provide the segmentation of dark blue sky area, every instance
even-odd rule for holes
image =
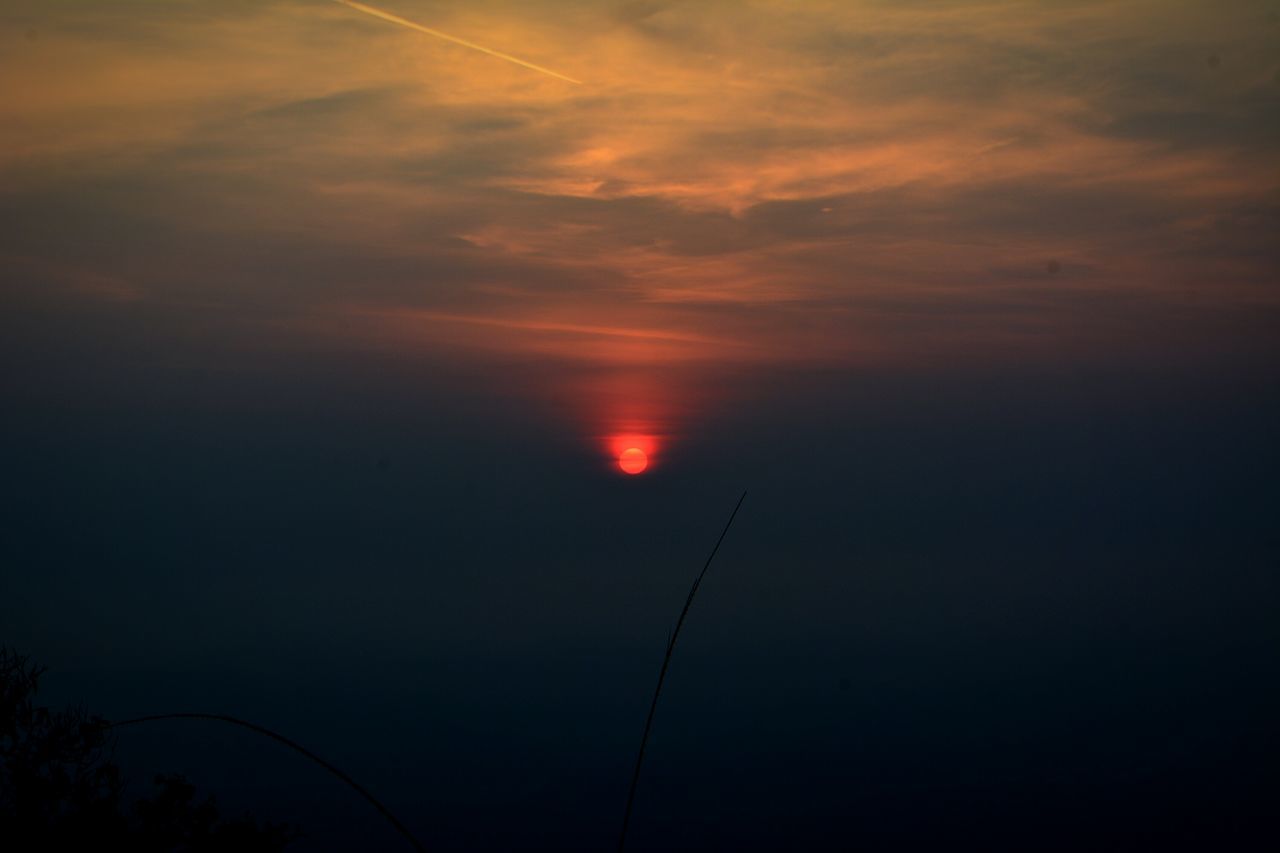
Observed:
[[[1007,849],[1116,843],[1117,850],[1264,831],[1276,757],[1277,457],[1273,438],[1280,418],[1274,371],[1253,361],[1148,366],[739,374],[752,392],[679,445],[653,473],[628,480],[559,424],[556,409],[499,392],[520,365],[455,367],[350,350],[232,359],[189,344],[178,368],[166,349],[85,324],[70,339],[31,308],[6,314],[7,365],[10,406],[2,434],[10,453],[3,508],[4,638],[48,663],[47,699],[84,702],[113,719],[174,709],[232,713],[277,728],[334,761],[383,797],[435,849],[603,849],[613,842],[647,698],[680,601],[742,487],[752,491],[693,609],[660,709],[633,827],[635,849],[912,848],[964,837]],[[365,803],[295,755],[241,731],[178,721],[121,732],[117,752],[143,793],[149,772],[179,769],[230,807],[304,824],[304,849],[396,849],[402,843]]]

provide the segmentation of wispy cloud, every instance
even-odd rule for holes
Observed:
[[[1280,178],[1274,168],[1280,27],[1267,3],[1244,0],[1225,9],[1198,2],[784,3],[709,3],[397,2],[395,13],[341,0],[341,6],[281,0],[232,8],[143,3],[28,4],[5,14],[0,114],[0,201],[11,223],[0,249],[33,257],[68,258],[145,299],[189,300],[218,310],[343,317],[355,309],[403,313],[417,340],[458,345],[457,326],[494,347],[591,359],[743,361],[760,355],[830,361],[1046,350],[1131,340],[1146,319],[1209,299],[1223,311],[1274,303],[1277,261],[1270,236],[1280,215]],[[349,9],[442,35],[483,33],[486,44],[527,46],[530,57],[568,57],[593,73],[590,88],[565,86],[557,73],[524,74],[480,51],[425,51],[392,28],[354,25]]]

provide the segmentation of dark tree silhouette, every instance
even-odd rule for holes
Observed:
[[[231,820],[221,819],[212,796],[198,801],[194,787],[179,776],[157,776],[157,792],[152,799],[140,799],[129,810],[124,807],[125,781],[112,759],[109,722],[78,707],[57,711],[35,704],[42,668],[7,647],[0,647],[0,849],[20,853],[30,850],[123,849],[152,853],[163,851],[268,853],[281,850],[298,835],[295,829],[247,818]]]
[[[248,853],[273,853],[282,849],[297,836],[296,831],[284,826],[270,823],[260,824],[252,818],[220,819],[213,796],[197,803],[195,787],[176,774],[155,777],[159,790],[153,800],[139,800],[134,806],[135,826],[133,837],[142,851],[190,851],[194,853],[215,853],[219,851],[244,851]]]

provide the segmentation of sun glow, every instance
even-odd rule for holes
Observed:
[[[658,443],[652,434],[639,432],[613,434],[607,441],[608,454],[615,462],[617,469],[628,475],[637,475],[649,471],[654,465],[657,457]]]
[[[632,475],[640,474],[648,468],[648,455],[638,447],[630,447],[622,452],[618,458],[618,465],[623,472]]]

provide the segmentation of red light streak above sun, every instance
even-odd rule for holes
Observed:
[[[658,440],[654,432],[634,430],[614,432],[607,440],[606,445],[609,456],[621,472],[632,476],[644,473],[652,469],[657,461]]]

